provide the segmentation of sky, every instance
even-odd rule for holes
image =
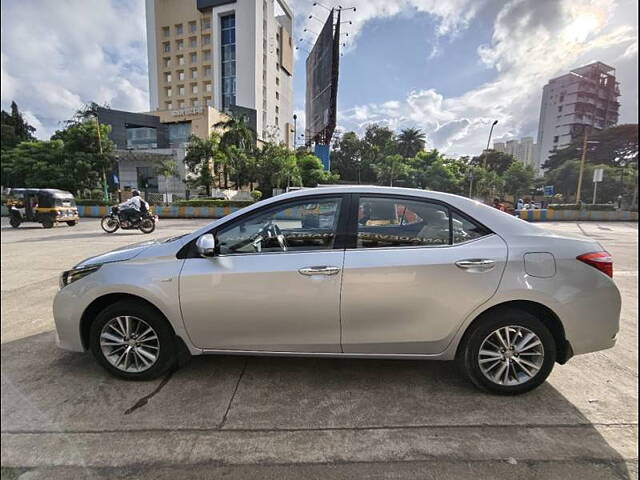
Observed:
[[[486,145],[491,122],[499,120],[494,132],[495,141],[530,136],[536,138],[542,88],[549,79],[596,60],[614,67],[621,85],[621,123],[638,123],[638,0],[351,0],[342,4],[357,9],[343,14],[344,45],[341,59],[338,104],[338,131],[363,131],[369,123],[382,123],[396,130],[413,126],[426,133],[428,148],[436,148],[452,156],[478,154]],[[41,138],[48,138],[82,104],[92,100],[123,110],[142,111],[149,110],[144,0],[1,0],[1,105],[6,110],[14,99]],[[294,104],[298,119],[298,133],[304,129],[305,58],[328,11],[308,0],[288,0],[295,13],[293,38],[297,46],[294,73]]]

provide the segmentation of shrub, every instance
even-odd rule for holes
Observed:
[[[193,199],[195,200],[186,200],[175,202],[172,205],[180,207],[184,206],[185,207],[237,207],[241,208],[252,204],[254,202],[248,201],[218,200]]]
[[[257,190],[254,190],[250,192],[251,196],[255,202],[259,201],[262,197],[263,195],[261,191]]]
[[[547,208],[554,210],[575,210],[598,211],[614,211],[616,208],[615,204],[584,204],[580,205],[576,204],[550,204]]]
[[[118,202],[107,202],[101,199],[76,199],[76,205],[81,206],[108,206],[112,205]]]

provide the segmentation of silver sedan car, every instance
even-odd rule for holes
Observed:
[[[470,380],[482,389],[501,394],[519,394],[542,384],[556,363],[564,364],[574,355],[613,347],[618,333],[621,298],[612,278],[612,259],[599,243],[591,239],[561,237],[481,203],[455,195],[410,189],[350,186],[302,190],[255,203],[187,235],[134,245],[85,260],[62,275],[53,307],[59,347],[80,353],[89,350],[109,372],[126,379],[152,379],[175,367],[182,356],[208,354],[285,355],[340,357],[457,360]]]

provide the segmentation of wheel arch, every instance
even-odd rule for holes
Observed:
[[[513,301],[508,301],[494,305],[478,314],[470,323],[466,328],[464,333],[456,348],[456,358],[459,356],[473,327],[487,316],[506,309],[517,309],[528,313],[539,319],[550,331],[555,341],[557,352],[557,363],[564,364],[574,355],[570,344],[567,340],[563,324],[557,314],[549,307],[541,303],[529,300],[515,300]]]
[[[131,300],[143,304],[152,309],[164,318],[176,338],[180,338],[176,334],[174,327],[163,312],[151,302],[140,296],[128,293],[109,293],[101,296],[93,300],[85,309],[82,314],[80,324],[80,331],[82,344],[84,349],[88,349],[90,343],[89,338],[91,323],[99,313],[110,305],[123,300]]]

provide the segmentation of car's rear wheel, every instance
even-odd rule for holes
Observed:
[[[485,315],[472,324],[461,346],[459,359],[466,374],[477,387],[496,394],[513,395],[524,393],[535,388],[544,382],[553,368],[556,358],[556,347],[554,338],[543,322],[530,313],[516,309],[502,309]]]
[[[45,218],[42,220],[42,224],[43,228],[47,229],[55,227],[54,226],[54,221],[50,218]]]
[[[21,218],[17,217],[19,216],[14,216],[12,215],[10,219],[10,223],[11,227],[16,228],[17,228],[20,226],[21,222]]]
[[[68,221],[66,222],[68,226],[75,226],[77,224],[77,220],[71,220],[73,221]]]
[[[150,306],[135,301],[125,300],[109,306],[96,317],[90,328],[90,348],[99,363],[112,374],[121,378],[132,380],[148,380],[156,378],[164,374],[176,364],[176,343],[174,335],[166,319]]]

